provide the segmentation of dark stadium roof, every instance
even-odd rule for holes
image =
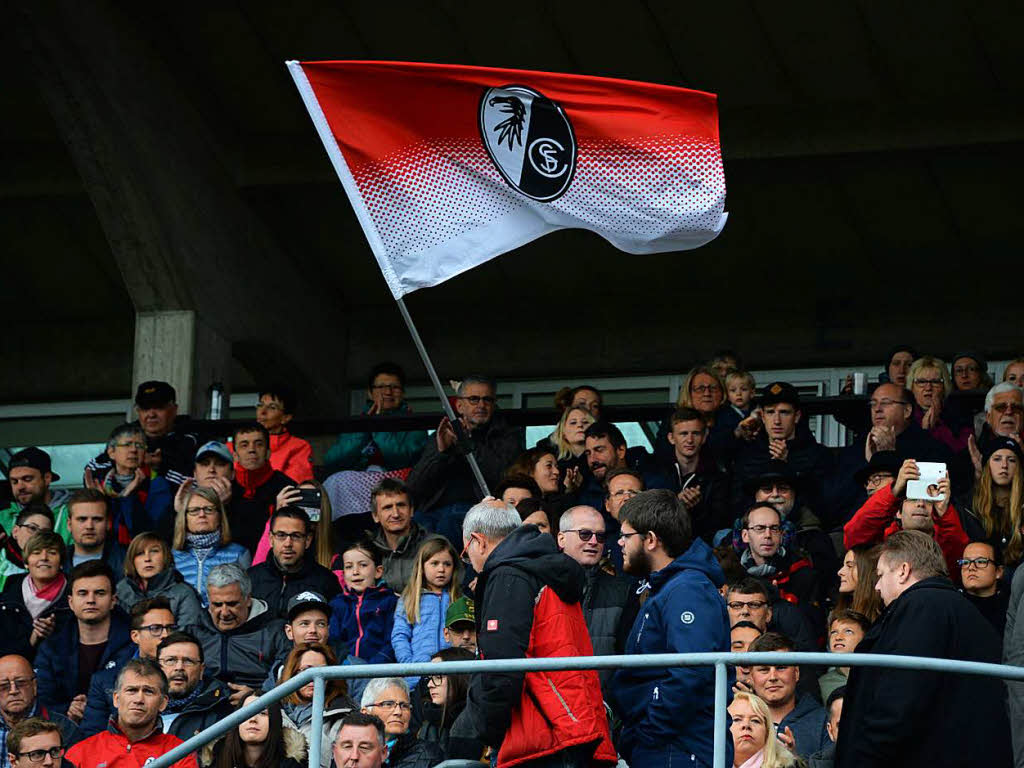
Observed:
[[[1020,350],[1020,254],[1024,52],[1010,3],[715,2],[342,3],[319,0],[222,4],[64,3],[55,11],[24,0],[8,4],[9,23],[0,24],[1,92],[0,242],[4,251],[0,301],[5,317],[0,402],[126,394],[130,385],[134,309],[191,308],[233,344],[239,382],[290,364],[313,380],[326,368],[353,382],[380,356],[397,358],[423,377],[390,296],[283,63],[287,58],[417,60],[587,73],[693,87],[718,93],[730,219],[720,239],[694,252],[627,258],[591,232],[559,232],[408,300],[444,377],[471,367],[515,377],[676,370],[722,346],[737,346],[753,364],[820,364],[874,359],[897,340],[944,354],[964,345],[1008,355]],[[124,208],[123,194],[146,200],[137,211]]]

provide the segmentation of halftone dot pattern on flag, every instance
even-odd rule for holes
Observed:
[[[420,142],[375,163],[352,168],[353,176],[389,256],[402,257],[431,249],[499,219],[523,207],[553,210],[610,239],[622,248],[661,239],[715,232],[724,209],[725,181],[719,148],[715,143],[688,136],[670,135],[634,138],[628,141],[588,140],[579,144],[576,175],[567,193],[551,203],[535,202],[512,189],[501,177],[478,140],[445,140]]]

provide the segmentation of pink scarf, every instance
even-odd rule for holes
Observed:
[[[59,598],[66,585],[66,578],[62,572],[51,584],[39,590],[36,586],[31,576],[26,576],[23,582],[22,591],[25,604],[33,619],[38,618],[41,613]]]
[[[764,750],[762,749],[753,755],[738,768],[761,768],[764,758]]]

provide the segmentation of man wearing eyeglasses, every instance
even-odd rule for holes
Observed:
[[[1001,646],[1006,623],[1007,612],[1010,600],[1010,590],[1003,581],[1004,569],[999,554],[989,541],[971,541],[964,549],[962,557],[958,561],[963,586],[960,590],[971,603],[975,605],[997,632]]]
[[[610,574],[600,567],[607,541],[604,518],[596,509],[588,506],[575,506],[563,513],[559,522],[558,545],[561,550],[583,567],[586,578],[582,603],[586,623],[595,655],[623,654],[628,635],[639,609],[639,602],[636,592],[636,580],[627,576]],[[615,670],[599,671],[603,690],[610,682]]]
[[[205,659],[202,646],[194,636],[184,632],[172,632],[161,639],[156,652],[156,659],[168,680],[168,704],[162,714],[163,730],[185,740],[192,737],[234,711],[229,699],[230,691],[222,682],[205,674]]]
[[[744,547],[740,553],[740,562],[749,575],[763,580],[775,587],[782,599],[799,604],[806,611],[815,612],[821,598],[818,578],[810,560],[798,547],[794,540],[789,547],[783,545],[783,520],[777,508],[768,502],[754,502],[741,519],[741,539]]]
[[[468,463],[458,447],[455,428],[446,417],[441,420],[433,441],[428,441],[423,454],[408,476],[407,483],[415,496],[417,521],[427,529],[445,536],[452,542],[461,541],[461,524],[469,507],[480,499],[480,493]],[[472,439],[473,453],[489,488],[496,488],[505,469],[524,449],[525,434],[522,429],[508,425],[500,415],[496,415],[497,403],[495,383],[488,377],[471,375],[462,380],[458,388],[455,408],[462,433]]]
[[[871,395],[869,403],[872,426],[868,431],[856,437],[853,443],[841,451],[837,462],[828,479],[825,508],[844,512],[857,509],[865,498],[863,486],[857,483],[858,471],[867,466],[875,451],[895,451],[900,459],[915,458],[920,461],[947,463],[954,487],[969,487],[968,478],[964,471],[968,459],[957,462],[948,446],[933,438],[912,419],[914,396],[903,387],[890,383],[885,383],[878,386]],[[825,522],[845,522],[837,520]]]
[[[285,506],[277,509],[271,517],[270,528],[271,552],[265,561],[248,569],[252,584],[253,596],[266,602],[271,613],[284,618],[287,614],[289,601],[295,596],[304,592],[315,592],[330,600],[340,592],[337,576],[333,572],[316,562],[311,546],[313,539],[312,525],[305,510],[297,506]]]
[[[51,712],[38,702],[35,673],[27,659],[17,655],[0,656],[0,768],[8,768],[13,764],[9,759],[9,752],[18,752],[17,747],[11,748],[10,734],[19,724],[30,718],[38,718],[52,723],[65,744],[70,744],[76,735],[76,726],[67,718],[55,712]]]
[[[394,431],[379,429],[374,431],[342,433],[324,456],[325,468],[328,474],[343,470],[366,470],[371,467],[378,467],[386,471],[402,469],[414,465],[421,455],[428,438],[425,430]],[[412,412],[404,397],[405,391],[405,373],[401,366],[389,361],[374,365],[367,379],[367,407],[364,415],[373,416],[404,415]]]
[[[72,764],[63,758],[65,750],[66,736],[56,724],[45,719],[36,716],[25,720],[12,729],[6,740],[6,745],[2,754],[4,768],[75,768]]]
[[[985,425],[978,443],[984,443],[989,436],[1008,437],[1020,440],[1024,429],[1024,390],[1008,381],[993,386],[988,392],[985,399]]]

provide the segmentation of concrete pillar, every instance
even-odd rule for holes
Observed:
[[[163,380],[173,385],[178,395],[179,412],[198,418],[208,418],[208,391],[212,383],[221,383],[224,388],[223,412],[227,411],[230,392],[230,378],[231,352],[230,343],[215,331],[201,322],[194,311],[156,311],[137,313],[136,318],[132,380],[132,392],[145,380]]]
[[[109,1],[41,3],[23,0],[21,33],[44,99],[85,185],[140,320],[150,328],[136,332],[134,379],[179,377],[181,408],[202,416],[207,386],[218,378],[227,383],[228,347],[260,382],[286,377],[297,388],[305,417],[339,415],[348,411],[346,364],[348,312],[335,290],[305,272],[285,253],[239,193],[224,158],[229,155],[179,85],[165,61],[145,44],[146,35],[136,27],[146,20]],[[321,364],[329,354],[333,365]]]

